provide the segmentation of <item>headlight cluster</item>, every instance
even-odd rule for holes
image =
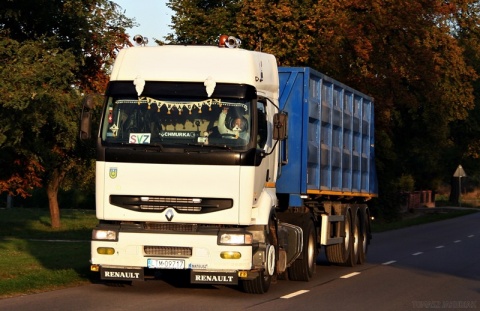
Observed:
[[[222,245],[251,245],[252,243],[253,238],[251,233],[221,233],[219,237],[219,244]]]
[[[117,241],[118,235],[117,231],[112,230],[98,229],[94,229],[92,232],[92,240],[96,240],[113,241]]]

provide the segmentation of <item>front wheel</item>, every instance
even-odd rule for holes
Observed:
[[[244,292],[252,294],[262,294],[266,293],[269,289],[271,283],[272,277],[265,271],[261,271],[257,277],[255,279],[251,280],[243,280],[242,283],[242,287]]]
[[[243,291],[253,294],[263,294],[268,291],[276,272],[277,248],[278,243],[277,234],[277,219],[274,213],[272,211],[269,221],[268,225],[266,227],[266,240],[267,244],[265,252],[265,269],[259,272],[259,275],[255,279],[249,280],[243,280],[241,284],[242,284]]]
[[[313,276],[315,272],[316,268],[316,259],[318,254],[316,244],[316,238],[313,221],[309,220],[302,227],[303,233],[303,247],[302,254],[300,258],[295,260],[292,265],[288,269],[288,275],[290,280],[301,281],[309,281]]]

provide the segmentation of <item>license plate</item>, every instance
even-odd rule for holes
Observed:
[[[185,269],[185,261],[183,260],[171,260],[153,259],[149,259],[148,258],[147,263],[148,268],[157,269]]]

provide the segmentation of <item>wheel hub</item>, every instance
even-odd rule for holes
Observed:
[[[275,260],[276,262],[275,253],[275,247],[272,245],[268,245],[266,251],[266,273],[270,276],[272,276],[274,274],[275,270]]]

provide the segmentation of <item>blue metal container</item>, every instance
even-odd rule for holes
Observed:
[[[279,67],[280,97],[280,109],[288,113],[288,139],[282,143],[281,158],[284,164],[281,168],[280,176],[276,183],[277,193],[290,195],[290,206],[301,205],[300,195],[317,195],[368,199],[378,194],[374,155],[374,107],[372,98],[316,71],[307,67]]]

